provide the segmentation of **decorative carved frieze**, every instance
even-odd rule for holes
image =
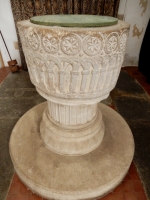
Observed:
[[[50,95],[61,98],[91,99],[96,97],[100,100],[109,95],[109,93],[115,86],[120,69],[122,65],[124,56],[128,33],[128,30],[126,26],[120,29],[120,24],[114,26],[114,31],[110,32],[109,27],[97,28],[73,28],[73,30],[62,27],[46,27],[42,26],[40,27],[30,23],[28,20],[25,23],[19,24],[19,31],[26,60],[32,81],[35,86],[47,96]]]
[[[105,130],[105,126],[103,122],[103,117],[101,112],[97,107],[97,103],[101,100],[105,99],[109,94],[111,90],[115,87],[123,61],[127,39],[129,26],[127,23],[119,21],[116,25],[105,27],[88,28],[66,27],[55,27],[31,24],[29,21],[18,22],[19,32],[31,80],[35,86],[40,95],[47,99],[47,107],[44,111],[40,125],[40,136],[46,147],[54,152],[59,154],[75,156],[87,154],[94,150],[100,145],[103,140]]]
[[[67,98],[65,97],[80,99],[81,95],[85,99],[93,98],[97,97],[100,100],[109,95],[109,93],[115,86],[120,69],[122,65],[127,39],[128,31],[125,27],[120,30],[119,26],[113,31],[108,31],[107,27],[99,29],[103,31],[98,31],[92,27],[88,32],[86,29],[80,29],[76,28],[73,32],[69,29],[61,27],[39,27],[33,24],[28,25],[31,22],[25,21],[27,23],[19,25],[19,31],[26,60],[32,81],[40,91],[54,97]]]

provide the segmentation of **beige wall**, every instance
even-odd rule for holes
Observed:
[[[138,64],[139,55],[141,46],[146,28],[150,17],[150,0],[120,0],[120,4],[119,8],[118,15],[119,18],[124,20],[129,23],[130,23],[131,27],[130,28],[129,39],[127,44],[127,48],[124,62],[123,66],[137,66]]]

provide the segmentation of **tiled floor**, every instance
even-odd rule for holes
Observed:
[[[0,83],[4,82],[3,81],[10,72],[9,68],[7,67],[3,67],[5,68],[0,68]]]
[[[121,185],[120,185],[111,193],[101,199],[102,200],[147,200],[143,187],[134,164],[132,163],[128,173]],[[16,174],[14,174],[7,198],[6,200],[45,200],[35,194],[34,194],[23,185]],[[142,86],[147,92],[150,96],[150,88],[149,84],[145,83],[145,77],[139,72],[138,72],[137,68],[131,67],[127,67],[122,70],[125,70],[133,77],[137,79]],[[6,68],[4,69],[0,69],[0,83],[3,81],[9,72],[10,71]],[[114,104],[110,107],[114,108]]]

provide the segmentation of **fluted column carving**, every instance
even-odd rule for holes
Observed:
[[[119,21],[116,25],[105,27],[91,27],[87,28],[39,26],[31,23],[28,20],[23,22],[18,22],[18,28],[31,80],[35,86],[40,95],[48,100],[47,107],[44,112],[40,126],[40,130],[41,138],[46,146],[46,147],[59,154],[71,155],[72,156],[86,154],[94,150],[99,146],[103,139],[105,127],[104,126],[101,111],[97,107],[97,103],[106,98],[107,98],[111,90],[115,87],[119,72],[122,65],[127,41],[129,25],[127,23]]]
[[[99,146],[103,139],[105,127],[104,126],[101,111],[97,108],[97,104],[87,105],[77,105],[73,106],[60,104],[48,101],[48,105],[43,114],[42,120],[40,125],[40,129],[41,137],[47,147],[53,151],[60,154],[73,155],[80,155],[89,153],[95,149]]]
[[[65,105],[56,103],[49,101],[48,104],[48,112],[49,116],[52,120],[64,125],[77,125],[84,124],[90,121],[95,117],[97,109],[97,104],[85,105],[74,105],[76,106],[70,105]]]

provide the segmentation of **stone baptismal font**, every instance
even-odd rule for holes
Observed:
[[[68,200],[87,200],[100,198],[112,191],[119,185],[126,175],[132,161],[134,152],[134,143],[132,134],[126,122],[117,112],[105,105],[99,102],[108,97],[111,90],[115,87],[123,61],[129,30],[129,26],[126,22],[120,21],[113,17],[85,15],[50,15],[48,16],[40,16],[34,17],[29,20],[19,22],[18,27],[23,49],[25,56],[31,81],[35,86],[39,94],[44,97],[47,101],[34,107],[22,116],[13,129],[10,141],[10,153],[14,166],[16,172],[24,184],[35,193],[47,199]]]

